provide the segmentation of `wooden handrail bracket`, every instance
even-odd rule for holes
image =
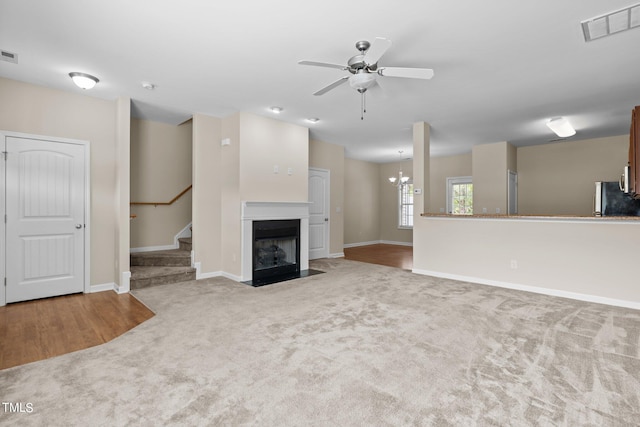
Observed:
[[[175,202],[190,190],[192,189],[192,185],[189,185],[189,186],[171,200],[172,201],[166,202],[130,202],[130,205],[151,205],[155,206],[162,205],[171,205]]]

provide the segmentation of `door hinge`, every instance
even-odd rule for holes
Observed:
[[[7,160],[7,158],[8,152],[4,151],[3,150],[2,154],[5,161]]]

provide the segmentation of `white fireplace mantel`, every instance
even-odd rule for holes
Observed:
[[[247,281],[252,280],[252,262],[253,258],[252,247],[253,221],[293,219],[300,219],[300,270],[307,270],[309,267],[309,206],[312,202],[273,202],[251,201],[242,201],[241,222],[242,222],[241,273],[242,271],[241,281]]]

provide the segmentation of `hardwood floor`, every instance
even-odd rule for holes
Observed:
[[[0,308],[0,370],[15,366],[64,354],[98,345],[109,341],[129,330],[153,316],[153,312],[130,294],[119,295],[111,291],[89,294],[77,294],[10,304]]]
[[[344,249],[345,259],[371,263],[411,270],[413,263],[413,247],[407,246],[384,244],[375,244],[373,245],[361,246]]]

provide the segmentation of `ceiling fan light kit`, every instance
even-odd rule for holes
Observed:
[[[378,77],[391,77],[421,79],[431,79],[434,74],[433,69],[394,67],[379,67],[378,62],[392,44],[390,40],[378,37],[371,43],[365,40],[358,41],[355,46],[360,53],[350,58],[347,62],[346,66],[336,64],[304,60],[297,62],[301,65],[306,65],[339,69],[350,72],[352,76],[344,76],[314,93],[315,96],[319,96],[339,86],[348,80],[351,87],[361,94],[361,120],[366,112],[364,95],[366,91],[376,85]]]

